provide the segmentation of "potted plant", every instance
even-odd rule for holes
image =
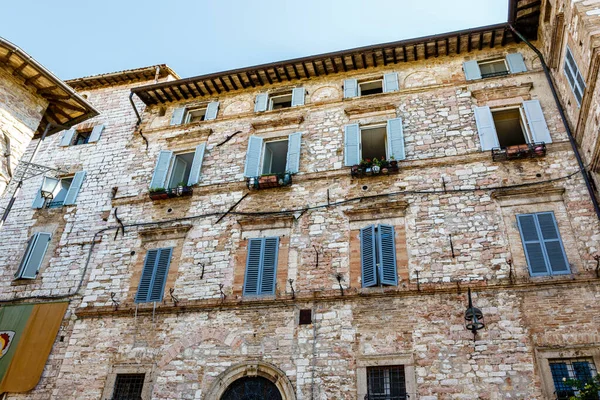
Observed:
[[[165,188],[150,188],[149,191],[149,195],[152,200],[156,200],[167,199],[169,196]]]
[[[373,174],[379,174],[381,170],[381,162],[376,158],[374,158],[373,161],[373,167],[372,165]]]
[[[185,182],[179,182],[175,188],[174,187],[174,192],[177,197],[181,197],[184,193],[184,189],[186,186]]]
[[[393,170],[397,170],[398,168],[398,161],[393,158],[395,157],[391,156],[390,158],[389,165],[390,169]]]

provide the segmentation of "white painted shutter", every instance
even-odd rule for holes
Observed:
[[[165,188],[166,181],[171,159],[173,155],[172,151],[164,151],[160,151],[158,158],[153,175],[150,186],[151,189],[156,189]]]
[[[286,163],[286,172],[293,173],[297,173],[299,170],[299,165],[301,146],[301,142],[302,132],[295,132],[297,133],[290,134],[288,138],[288,149]]]
[[[403,130],[402,122],[402,118],[395,118],[387,121],[387,133],[389,144],[390,153],[390,157],[393,156],[395,160],[405,160],[405,152]]]
[[[292,107],[297,106],[304,105],[305,101],[305,90],[302,86],[298,88],[294,88],[292,91],[292,101],[291,103]]]
[[[523,101],[523,106],[527,119],[528,126],[534,142],[553,143],[550,134],[539,100]]]
[[[254,111],[257,112],[262,112],[267,110],[268,100],[268,94],[266,93],[259,93],[256,97]]]
[[[49,233],[40,232],[33,235],[29,241],[26,251],[22,259],[18,270],[15,276],[18,279],[35,279],[47,250],[48,245],[52,235]]]
[[[174,108],[174,110],[170,121],[170,125],[175,125],[182,124],[185,113],[186,108],[184,107]]]
[[[196,147],[196,148],[192,164],[188,181],[188,187],[198,183],[200,175],[206,144],[202,143]]]
[[[348,98],[357,97],[358,95],[358,84],[356,79],[348,79],[344,80],[344,98]]]
[[[481,107],[475,107],[474,112],[481,145],[482,151],[490,150],[493,148],[500,147],[492,114],[489,106],[485,106]]]
[[[76,130],[75,128],[71,128],[71,129],[64,131],[63,135],[60,142],[60,146],[68,146],[72,143]]]
[[[260,170],[261,156],[263,144],[263,139],[259,137],[255,136],[250,136],[249,141],[246,157],[245,167],[244,174],[245,177],[255,177],[260,176]]]
[[[345,126],[344,139],[344,157],[345,165],[348,166],[359,165],[361,157],[360,142],[360,128],[358,124],[350,124]]]
[[[65,205],[72,205],[76,203],[76,199],[81,188],[86,175],[86,171],[78,171],[75,175],[67,192],[65,199],[63,203]]]
[[[399,90],[398,75],[396,72],[392,72],[394,73],[390,73],[384,74],[383,79],[383,92],[390,92],[397,91]]]
[[[213,120],[217,118],[218,111],[219,107],[219,102],[217,101],[213,101],[208,104],[205,115],[205,120]]]
[[[482,78],[479,66],[476,60],[471,60],[473,61],[468,61],[463,63],[463,69],[465,74],[466,80],[473,80],[480,79]]]
[[[509,67],[510,72],[514,74],[515,73],[525,72],[527,71],[522,54],[520,53],[511,53],[506,56],[506,61]]]
[[[104,129],[104,125],[102,124],[100,125],[94,126],[91,133],[89,138],[88,143],[97,142],[100,138],[101,134],[102,134]]]

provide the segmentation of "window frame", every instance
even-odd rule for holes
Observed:
[[[243,297],[260,297],[277,296],[277,276],[279,267],[281,241],[282,237],[278,236],[266,236],[264,237],[258,237],[248,238],[246,252],[246,260],[244,272],[244,278],[242,288],[242,293]],[[276,246],[274,255],[273,288],[273,293],[264,293],[264,290],[260,290],[263,281],[262,280],[264,273],[265,266],[264,259],[264,250],[266,245],[266,241],[270,239],[276,239]],[[246,290],[248,279],[248,268],[251,255],[250,252],[250,244],[252,240],[258,240],[262,241],[260,255],[260,261],[257,273],[257,293],[247,293]]]
[[[490,78],[492,77],[509,75],[510,73],[510,69],[505,57],[498,57],[500,58],[496,58],[477,61],[478,67],[480,68],[481,78],[482,79]],[[481,65],[496,63],[499,63],[502,62],[505,68],[505,71],[486,74],[481,73]]]
[[[82,145],[89,144],[89,140],[91,137],[91,133],[92,135],[93,128],[89,129],[81,130],[76,130],[75,133],[73,140],[70,146],[77,146]],[[82,143],[77,143],[80,136],[84,136],[84,142]]]
[[[525,111],[523,105],[506,106],[505,107],[489,108],[492,114],[492,118],[494,123],[494,127],[496,131],[496,135],[499,144],[500,144],[500,138],[499,138],[495,120],[493,118],[495,112],[505,111],[517,109],[519,110],[520,118],[520,123],[523,134],[525,141],[526,142],[522,144],[530,144],[534,143],[531,132],[530,133],[529,125]],[[499,145],[502,148],[507,146]]]
[[[368,393],[368,379],[367,368],[376,367],[383,368],[387,367],[400,366],[404,367],[405,386],[407,395],[414,395],[417,391],[414,361],[412,354],[395,353],[397,354],[389,354],[365,356],[360,357],[356,359],[357,369],[356,377],[357,381],[357,399],[365,399]]]
[[[184,125],[192,123],[204,122],[206,117],[206,113],[208,108],[208,104],[204,105],[189,108],[189,109],[186,107],[184,114],[182,125]],[[192,113],[197,112],[199,111],[204,111],[204,113],[201,120],[192,122],[191,120],[192,116]]]
[[[273,93],[268,93],[268,98],[267,111],[279,110],[284,109],[292,108],[293,94],[293,89],[289,89],[291,90]],[[288,106],[282,107],[275,109],[273,107],[274,105],[273,100],[278,98],[282,98],[284,97],[289,97],[289,101],[290,105]]]
[[[391,150],[389,147],[390,145],[390,141],[388,137],[387,124],[387,120],[386,123],[379,123],[364,125],[364,126],[359,124],[360,138],[360,160],[364,160],[363,152],[362,139],[363,131],[378,129],[384,129],[385,131],[384,139],[385,155],[385,159],[388,160],[390,156]]]
[[[189,167],[191,174],[191,170],[196,151],[181,150],[181,151],[174,152],[169,163],[169,167],[167,171],[167,177],[165,181],[165,189],[172,189],[177,187],[179,182],[176,182],[174,186],[171,187],[169,183],[170,183],[173,177],[173,174],[177,157],[189,154],[192,154],[192,161],[186,169],[186,171]],[[188,182],[186,180],[184,186],[187,186]]]
[[[283,142],[283,141],[287,142],[286,151],[285,158],[286,156],[286,168],[287,166],[287,159],[289,151],[289,136],[284,138],[278,138],[271,140],[263,140],[263,145],[261,153],[261,157],[260,168],[261,173],[260,176],[264,176],[268,175],[281,174],[277,172],[264,173],[264,166],[266,154],[267,145],[268,143]],[[286,173],[285,169],[282,173]]]
[[[357,83],[357,93],[358,91],[357,97],[371,96],[374,95],[386,93],[384,91],[384,78],[382,77],[380,78],[373,79],[371,78],[366,78],[369,80],[359,81]],[[363,95],[362,92],[362,85],[368,84],[370,83],[374,83],[377,82],[381,84],[381,92],[379,93],[375,93]]]
[[[577,104],[580,108],[585,94],[586,84],[582,74],[581,73],[574,56],[568,44],[565,47],[565,52],[563,66],[563,72],[570,87]],[[567,73],[567,68],[569,73],[573,76],[573,82],[572,84]],[[578,99],[576,92],[577,88],[581,93],[581,99]],[[569,60],[569,55],[572,61],[572,65],[570,65]],[[580,78],[581,82],[577,79]]]
[[[117,375],[122,374],[140,374],[144,373],[145,377],[142,389],[141,400],[151,400],[152,386],[154,381],[155,369],[154,365],[150,364],[138,364],[134,365],[128,364],[122,365],[111,365],[105,383],[103,391],[102,399],[112,399],[116,384]]]

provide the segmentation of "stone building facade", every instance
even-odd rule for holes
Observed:
[[[61,201],[40,199],[40,179],[28,181],[0,235],[3,303],[55,300],[70,302],[39,384],[31,392],[6,394],[7,399],[117,399],[124,390],[135,390],[145,399],[235,399],[253,393],[268,399],[556,399],[571,393],[560,380],[600,366],[598,238],[600,230],[595,209],[539,57],[504,24],[185,79],[167,70],[154,84],[148,74],[127,71],[69,82],[101,112],[99,116],[45,141],[38,154],[39,162],[66,171],[59,179],[66,184]],[[510,24],[543,51],[547,51],[544,3],[511,1]],[[48,245],[33,270],[23,260],[29,238],[49,234]],[[464,326],[470,291],[485,324],[475,335]],[[77,137],[96,128],[97,140],[82,144]]]

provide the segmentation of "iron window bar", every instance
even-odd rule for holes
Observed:
[[[493,161],[503,161],[520,159],[544,157],[547,151],[545,142],[536,142],[534,143],[530,143],[512,146],[496,147],[491,150]]]
[[[494,77],[510,75],[508,70],[506,71],[502,71],[486,73],[482,73],[481,76],[483,78],[489,78]]]
[[[145,376],[144,372],[140,374],[132,373],[130,374],[117,374],[115,384],[114,391],[111,400],[142,400],[142,393]]]

